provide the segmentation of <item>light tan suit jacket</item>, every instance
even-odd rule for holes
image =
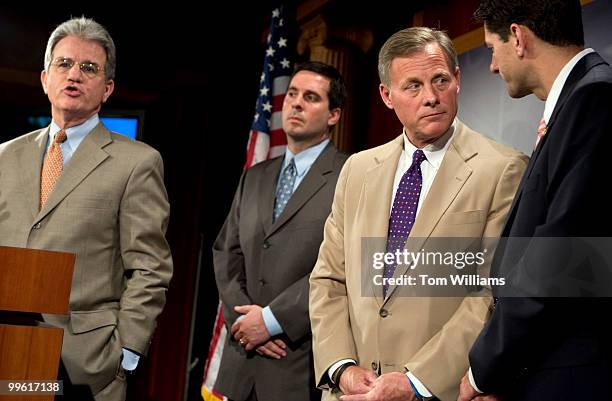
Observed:
[[[310,309],[316,377],[319,387],[328,388],[327,370],[337,361],[347,358],[357,360],[360,366],[382,373],[410,370],[435,396],[444,401],[456,401],[460,379],[468,369],[468,351],[487,319],[490,302],[488,297],[402,297],[390,289],[388,297],[362,295],[362,239],[370,237],[386,238],[395,174],[403,147],[403,137],[399,137],[387,144],[355,154],[346,162],[338,181],[331,213],[326,223],[324,237],[317,262],[310,279]],[[500,233],[515,192],[527,163],[526,157],[475,132],[457,120],[456,128],[442,163],[410,233],[410,238],[445,237],[497,237]],[[333,395],[326,391],[323,398],[334,399]]]
[[[165,295],[172,273],[171,254],[164,235],[169,217],[169,206],[163,180],[163,163],[158,152],[146,145],[110,132],[100,123],[83,140],[72,156],[44,207],[39,212],[40,173],[48,135],[48,128],[30,133],[0,145],[0,245],[75,253],[77,257],[72,283],[69,317],[45,316],[45,320],[64,329],[62,360],[73,384],[88,385],[94,395],[111,382],[120,369],[122,346],[145,355],[155,327],[155,322],[165,303]]]

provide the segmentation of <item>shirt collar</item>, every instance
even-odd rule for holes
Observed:
[[[98,114],[95,114],[83,123],[79,125],[68,128],[65,130],[67,137],[66,141],[72,150],[76,149],[80,143],[85,137],[88,133],[92,131],[99,122],[99,118]],[[61,129],[53,120],[50,125],[48,147],[51,144],[55,136]]]
[[[318,144],[308,148],[302,151],[295,155],[290,151],[288,147],[286,148],[284,161],[283,164],[283,169],[290,163],[292,159],[295,159],[295,163],[297,172],[297,176],[300,177],[304,175],[330,141],[330,139],[326,139]]]
[[[427,145],[421,149],[424,153],[430,165],[437,170],[438,170],[451,141],[451,139],[455,131],[456,125],[456,120],[453,120],[453,122],[447,131],[433,143]],[[403,135],[404,143],[404,149],[406,156],[406,162],[411,164],[412,162],[413,153],[418,149],[409,141],[404,127]]]
[[[576,54],[561,70],[554,81],[545,103],[543,117],[547,125],[548,124],[565,83],[571,72],[577,63],[588,54],[595,51],[591,48],[587,48]]]

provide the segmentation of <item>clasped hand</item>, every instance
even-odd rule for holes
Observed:
[[[343,401],[410,401],[417,400],[413,392],[408,379],[405,374],[398,372],[387,373],[377,377],[373,371],[357,366],[351,366],[345,370],[341,376],[339,386],[344,395],[339,398]]]
[[[276,359],[280,359],[286,356],[286,345],[282,340],[278,339],[272,340],[263,320],[262,309],[259,305],[239,305],[233,309],[242,315],[231,327],[231,332],[235,340],[239,342],[247,352],[254,349],[258,354]]]

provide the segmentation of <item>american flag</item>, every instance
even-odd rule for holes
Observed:
[[[286,137],[282,128],[281,115],[283,99],[287,89],[292,71],[291,50],[288,44],[288,26],[282,6],[273,10],[266,46],[262,72],[260,78],[259,94],[256,103],[255,112],[247,146],[247,156],[245,164],[245,169],[257,163],[283,154],[286,146]]]
[[[287,20],[284,15],[283,7],[273,9],[269,33],[267,37],[265,54],[254,118],[252,124],[247,147],[247,156],[244,168],[246,169],[261,161],[284,154],[286,143],[286,137],[282,128],[281,115],[283,99],[287,89],[292,71],[291,52],[288,41],[288,31]],[[217,378],[225,341],[228,334],[222,313],[221,302],[219,302],[208,355],[205,367],[201,394],[204,401],[227,401],[226,397],[218,392],[214,387]]]

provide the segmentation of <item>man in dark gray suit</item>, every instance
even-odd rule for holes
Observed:
[[[308,62],[298,66],[292,77],[283,103],[282,126],[287,135],[288,146],[284,156],[259,163],[243,173],[229,214],[213,247],[216,280],[223,306],[223,313],[232,335],[227,338],[215,389],[233,400],[284,400],[301,401],[320,400],[321,394],[315,387],[311,348],[311,336],[308,310],[309,276],[316,261],[323,234],[323,227],[330,210],[337,179],[346,157],[330,143],[328,130],[338,122],[347,95],[340,73],[333,67],[322,63]]]

